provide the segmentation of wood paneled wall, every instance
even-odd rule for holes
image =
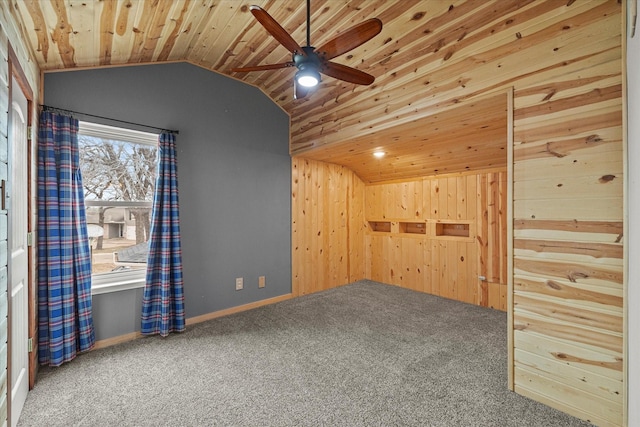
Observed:
[[[292,162],[292,292],[294,296],[302,295],[332,288],[365,278],[364,264],[364,184],[351,170],[341,166],[293,157]]]
[[[367,256],[367,278],[473,304],[506,310],[507,280],[506,221],[506,170],[473,174],[459,174],[447,176],[423,178],[404,182],[368,185],[365,190],[365,218],[369,229],[366,236]],[[439,224],[449,225],[458,224],[468,226],[468,237],[463,236],[441,235],[437,228]],[[406,232],[407,224],[424,224],[424,233]],[[372,224],[390,223],[389,230],[375,230]]]
[[[623,328],[624,275],[623,258],[623,173],[622,96],[619,7],[609,3],[599,8],[612,14],[604,15],[589,10],[595,20],[583,19],[574,23],[585,27],[585,38],[576,38],[581,57],[528,77],[526,85],[516,86],[514,94],[514,337],[514,369],[515,391],[601,426],[624,426],[625,374],[623,370],[624,349]]]

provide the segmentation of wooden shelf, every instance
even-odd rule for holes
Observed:
[[[390,219],[379,219],[367,220],[368,230],[371,233],[383,233],[398,237],[436,239],[448,240],[465,241],[469,242],[475,240],[475,225],[472,221],[460,220],[436,220],[428,219],[424,220],[398,219],[392,218]]]
[[[389,221],[368,221],[369,226],[371,231],[376,232],[391,232],[391,222]]]
[[[425,222],[399,222],[399,232],[409,234],[419,234],[426,235],[427,226]]]
[[[470,235],[470,223],[436,223],[435,231],[435,235],[438,236],[464,237],[468,238]]]

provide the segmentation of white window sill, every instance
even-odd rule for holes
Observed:
[[[127,280],[129,281],[118,282],[101,285],[95,285],[91,286],[91,295],[96,295],[107,294],[113,292],[126,291],[132,289],[144,288],[144,280]]]
[[[91,295],[98,295],[105,294],[133,289],[143,288],[146,281],[145,270],[139,270],[136,272],[127,272],[123,274],[115,274],[104,276],[97,278],[93,277],[91,288]]]

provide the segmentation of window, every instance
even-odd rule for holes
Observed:
[[[96,294],[111,291],[143,286],[145,278],[152,203],[156,176],[158,135],[86,122],[80,122],[78,138],[81,170],[83,182],[88,232],[92,255],[92,293]]]

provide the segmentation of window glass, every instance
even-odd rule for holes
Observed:
[[[157,156],[157,135],[85,122],[80,122],[78,139],[81,170],[83,182],[88,232],[91,249],[93,282],[94,287],[145,277],[152,204],[156,176]]]

